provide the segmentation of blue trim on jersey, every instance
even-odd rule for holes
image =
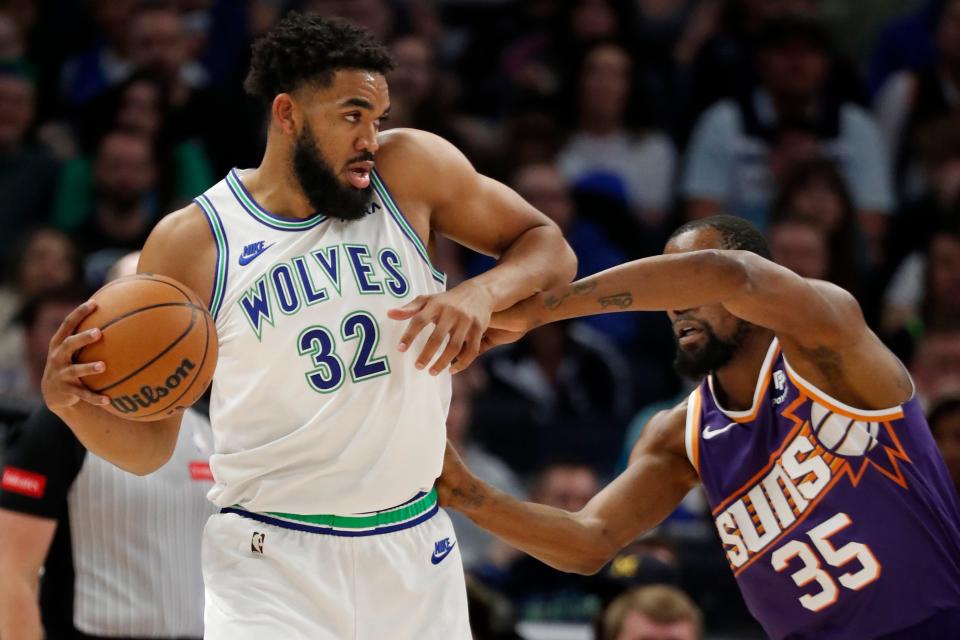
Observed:
[[[439,510],[439,504],[435,504],[430,510],[411,520],[394,525],[374,529],[362,530],[350,530],[319,527],[306,524],[277,519],[266,515],[237,508],[230,507],[222,508],[220,513],[230,513],[278,527],[302,532],[343,537],[366,537],[395,532],[414,527],[432,518]]]
[[[305,219],[299,219],[285,218],[272,213],[261,206],[253,197],[239,178],[236,168],[232,168],[225,179],[229,189],[240,205],[249,215],[260,223],[270,228],[281,231],[302,231],[312,229],[329,218],[327,216],[317,213]]]
[[[446,274],[435,267],[430,260],[429,254],[418,236],[392,197],[385,183],[375,169],[371,173],[371,181],[375,190],[381,197],[392,218],[402,232],[411,242],[431,273],[432,278],[441,285],[446,286]]]
[[[211,316],[216,322],[225,294],[229,269],[229,244],[223,223],[215,207],[207,196],[203,194],[194,199],[203,212],[215,241],[216,249],[216,271],[211,293],[209,305]]]

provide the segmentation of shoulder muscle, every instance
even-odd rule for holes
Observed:
[[[216,254],[216,244],[204,214],[198,205],[192,203],[188,206],[162,218],[150,235],[141,254],[137,272],[161,274],[175,279],[190,287],[203,300],[207,300],[213,285]]]

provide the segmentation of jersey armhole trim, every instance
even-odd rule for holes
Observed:
[[[837,400],[822,391],[799,375],[791,366],[784,355],[783,361],[787,375],[794,384],[798,388],[812,400],[838,414],[854,420],[869,421],[875,421],[894,420],[902,418],[904,414],[903,405],[899,405],[885,409],[875,410],[858,409]],[[915,395],[915,388],[910,397],[911,401]]]
[[[700,474],[699,463],[699,440],[701,399],[699,385],[689,396],[687,404],[685,426],[685,446],[688,459],[699,477]]]
[[[205,195],[201,195],[194,200],[201,208],[205,216],[215,241],[216,249],[216,262],[214,280],[209,303],[209,309],[215,323],[222,304],[227,281],[229,265],[229,246],[222,222],[215,208]]]
[[[446,275],[432,264],[427,251],[418,235],[406,219],[392,197],[378,172],[375,170],[370,173],[374,188],[383,201],[389,213],[404,235],[410,240],[430,271],[433,279],[442,285],[446,287]]]

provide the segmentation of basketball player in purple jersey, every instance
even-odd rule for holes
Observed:
[[[761,233],[741,219],[719,215],[684,225],[672,236],[663,255],[628,263],[532,298],[495,317],[491,325],[514,333],[489,336],[500,343],[543,323],[610,311],[667,310],[677,341],[676,367],[680,373],[703,380],[685,402],[652,418],[635,447],[628,469],[578,513],[518,501],[491,488],[471,475],[455,452],[448,449],[440,500],[513,545],[560,570],[592,574],[609,561],[618,550],[664,519],[698,481],[703,484],[727,558],[750,610],[773,638],[832,640],[960,638],[960,505],[904,368],[868,327],[853,296],[827,282],[807,280],[769,261],[769,250]]]

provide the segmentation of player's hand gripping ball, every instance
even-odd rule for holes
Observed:
[[[214,322],[204,305],[190,289],[172,278],[149,274],[137,274],[111,281],[92,296],[98,307],[79,324],[76,334],[98,327],[102,335],[101,339],[75,352],[73,359],[76,364],[101,361],[107,365],[102,373],[84,376],[81,380],[91,391],[111,398],[104,409],[122,418],[139,421],[152,421],[164,419],[192,405],[202,396],[209,385],[217,364],[218,344]]]

